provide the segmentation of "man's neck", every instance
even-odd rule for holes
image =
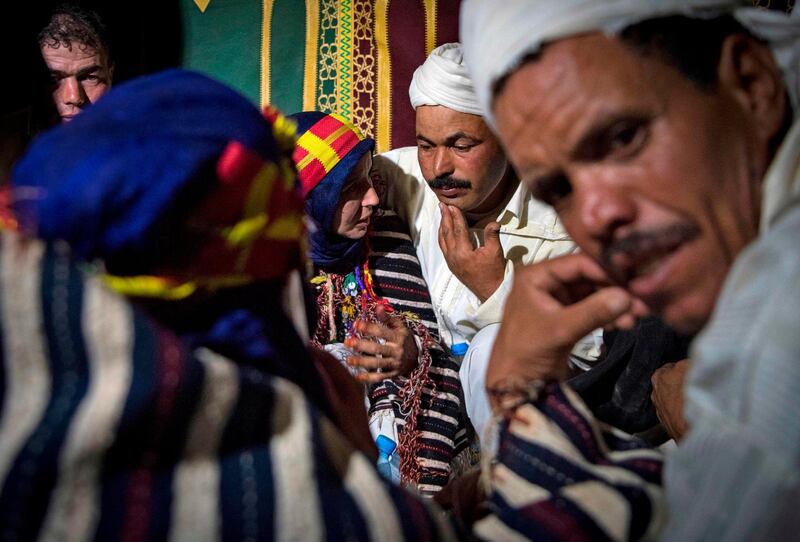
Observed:
[[[513,169],[510,166],[501,180],[486,200],[480,205],[480,209],[475,211],[463,212],[469,226],[473,226],[478,223],[490,218],[494,220],[502,209],[507,205],[517,188],[519,181]]]

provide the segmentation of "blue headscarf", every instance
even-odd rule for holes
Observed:
[[[65,240],[79,259],[113,261],[116,275],[153,274],[177,247],[189,259],[207,247],[194,244],[183,216],[198,220],[209,218],[209,224],[236,224],[247,194],[252,193],[248,168],[256,163],[279,173],[260,208],[274,218],[287,209],[294,209],[301,224],[302,206],[290,154],[295,146],[293,136],[276,130],[277,121],[267,120],[247,99],[226,86],[200,74],[177,69],[143,77],[115,87],[69,123],[60,125],[37,139],[13,171],[12,204],[23,231],[48,241]],[[282,279],[299,261],[270,252],[267,262],[275,268],[245,286],[222,288],[206,298],[194,296],[179,302],[157,300],[148,303],[154,315],[178,332],[192,347],[207,346],[239,362],[292,380],[323,408],[328,409],[321,382],[300,338],[294,331],[280,304]],[[221,159],[233,147],[239,151],[242,186],[218,176]],[[300,231],[282,229],[278,234],[287,251],[299,251]],[[230,199],[224,202],[216,198],[219,190]],[[208,209],[209,216],[196,214],[197,209]],[[258,237],[259,241],[268,236],[265,229]],[[264,245],[254,244],[249,246],[264,250]]]
[[[301,182],[304,186],[306,214],[313,220],[316,230],[309,233],[310,257],[316,266],[326,271],[340,273],[352,270],[355,265],[359,264],[364,252],[365,238],[355,240],[343,237],[333,231],[333,220],[347,177],[365,154],[372,151],[374,147],[374,139],[362,137],[355,127],[343,120],[321,112],[302,112],[288,116],[297,123],[297,135],[300,137],[323,121],[334,119],[348,129],[352,138],[359,141],[333,164],[327,174],[320,167],[315,171],[300,171]]]

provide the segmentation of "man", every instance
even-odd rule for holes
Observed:
[[[397,149],[375,158],[375,166],[388,186],[388,208],[397,212],[408,225],[433,302],[441,338],[455,355],[464,356],[470,343],[472,348],[465,358],[460,374],[468,413],[480,436],[491,416],[483,391],[483,375],[516,265],[530,263],[571,252],[574,247],[552,210],[532,199],[526,187],[520,184],[496,138],[485,123],[464,64],[460,43],[449,43],[434,49],[424,64],[415,71],[409,90],[411,102],[416,111],[417,146]]]
[[[537,198],[552,205],[583,252],[518,272],[487,376],[487,387],[494,388],[511,379],[518,383],[562,378],[571,342],[598,325],[629,327],[636,316],[654,311],[679,330],[704,332],[695,342],[685,392],[688,433],[665,470],[671,518],[665,537],[671,540],[777,539],[800,531],[796,505],[800,496],[800,375],[797,307],[800,302],[800,270],[798,266],[800,129],[796,122],[800,20],[731,0],[617,1],[505,2],[501,8],[489,1],[467,0],[462,11],[462,39],[478,96],[520,176]],[[672,391],[662,403],[675,403],[683,370],[673,368]]]
[[[48,24],[39,34],[39,45],[42,56],[50,72],[53,84],[52,98],[61,122],[68,122],[89,105],[97,101],[111,86],[114,68],[111,56],[110,46],[105,27],[97,14],[70,4],[64,4],[54,10]]]
[[[376,159],[376,168],[388,177],[389,207],[406,219],[434,300],[442,338],[448,346],[468,343],[477,331],[489,324],[498,323],[515,264],[528,263],[571,251],[574,247],[551,210],[529,198],[527,189],[520,185],[497,140],[484,121],[463,62],[460,44],[452,43],[437,47],[414,75],[408,92],[416,112],[417,146],[393,150]]]

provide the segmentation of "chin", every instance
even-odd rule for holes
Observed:
[[[697,333],[704,328],[712,316],[714,305],[713,301],[702,299],[683,300],[685,301],[666,305],[661,311],[657,310],[653,311],[660,315],[664,322],[677,331],[683,334],[692,335]]]

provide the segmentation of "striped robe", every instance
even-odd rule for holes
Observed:
[[[431,349],[432,363],[427,373],[431,383],[423,388],[422,408],[417,420],[417,428],[421,442],[418,460],[423,472],[417,488],[427,494],[434,493],[443,487],[452,475],[456,475],[468,468],[473,460],[469,445],[473,431],[462,406],[462,391],[458,374],[459,366],[444,349]],[[397,311],[414,313],[438,341],[438,326],[426,282],[423,277],[413,244],[401,219],[391,211],[385,211],[374,219],[370,236],[370,264],[376,293],[388,301]],[[370,389],[370,415],[379,415],[382,410],[392,408],[402,431],[406,417],[400,407],[402,403],[399,393],[406,380],[400,377],[392,380],[386,380]]]
[[[76,267],[64,245],[19,240],[14,234],[3,233],[0,254],[0,295],[2,358],[0,387],[0,536],[4,540],[313,540],[420,540],[453,539],[452,529],[445,519],[416,497],[383,481],[369,460],[353,448],[293,383],[251,367],[243,367],[204,348],[190,352],[174,334],[159,326]]]
[[[382,480],[369,460],[353,448],[295,384],[258,369],[242,366],[207,349],[189,350],[177,336],[152,321],[76,266],[65,245],[20,240],[14,233],[1,233],[0,244],[0,533],[3,540],[126,540],[456,540],[454,528],[431,504]],[[633,438],[596,423],[580,400],[566,388],[554,384],[518,409],[512,422],[501,427],[500,450],[488,481],[490,514],[476,524],[472,534],[483,540],[626,540],[654,534],[663,516],[660,506],[660,456]]]

